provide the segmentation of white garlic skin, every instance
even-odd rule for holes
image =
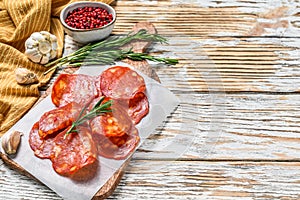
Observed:
[[[42,31],[40,32],[36,32],[32,33],[30,37],[25,41],[25,55],[32,61],[36,63],[45,64],[47,64],[50,60],[55,58],[57,55],[57,40],[56,36],[46,31]]]
[[[8,133],[2,136],[1,141],[2,145],[2,149],[6,152],[5,153],[10,155],[12,154],[16,154],[17,151],[21,140],[22,133],[18,131],[14,131],[9,133]]]
[[[33,72],[25,68],[17,68],[15,71],[15,76],[17,83],[22,84],[30,84],[37,83],[38,81],[37,75]]]

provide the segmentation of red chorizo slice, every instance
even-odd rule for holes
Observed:
[[[134,98],[130,99],[129,102],[128,113],[132,120],[134,124],[138,124],[141,120],[143,118],[149,113],[149,104],[147,96],[144,93],[140,92],[135,95]]]
[[[93,137],[98,149],[98,154],[101,156],[111,159],[121,160],[127,158],[130,154],[130,153],[134,151],[140,140],[139,133],[138,135],[138,130],[133,126],[129,134],[126,134],[119,137],[107,137],[102,134],[96,133],[93,132]]]
[[[139,92],[144,92],[146,88],[144,78],[136,72],[127,67],[117,66],[116,66],[103,71],[100,77],[100,85],[103,95],[114,99],[128,99],[133,98],[134,95]]]
[[[65,137],[65,134],[68,128],[64,131],[58,134],[55,138],[54,156],[51,159],[54,170],[59,174],[65,176],[72,176],[81,169],[90,165],[96,162],[97,158],[97,150],[92,138],[90,131],[90,129],[82,126],[76,128],[78,132],[73,132]]]
[[[118,101],[113,101],[111,108],[112,112],[104,114],[105,115],[100,115],[96,117],[90,121],[90,126],[93,132],[96,132],[104,135],[108,137],[122,136],[123,135],[127,133],[131,129],[132,125],[133,125],[131,120],[127,113],[117,102]],[[104,101],[104,102],[107,101],[107,97]],[[98,102],[97,98],[95,102]],[[93,103],[93,101],[91,105],[95,104]]]
[[[29,134],[29,144],[31,148],[34,152],[35,156],[36,156],[43,159],[49,158],[53,155],[54,141],[54,136],[52,137],[48,137],[45,139],[41,139],[38,132],[39,128],[39,124],[37,121],[33,126]]]
[[[61,74],[56,80],[53,85],[52,91],[51,95],[52,101],[57,107],[60,107],[66,105],[66,104],[71,102],[75,102],[79,104],[84,105],[88,104],[93,98],[98,96],[99,92],[96,87],[96,81],[95,77],[90,76],[81,74]]]
[[[143,118],[149,113],[149,104],[147,96],[142,92],[138,92],[133,98],[129,100],[126,100],[120,101],[120,103],[125,110],[127,110],[128,114],[132,120],[133,124],[138,124],[141,120]]]
[[[42,115],[39,121],[39,134],[41,138],[45,138],[46,136],[57,132],[64,129],[72,124],[77,118],[82,108],[79,104],[72,102],[60,107],[47,112]]]

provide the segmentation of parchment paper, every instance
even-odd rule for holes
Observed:
[[[53,170],[51,161],[47,159],[40,159],[35,156],[29,145],[28,139],[29,133],[34,123],[47,111],[54,109],[55,107],[52,102],[50,96],[48,96],[33,108],[18,122],[5,134],[15,130],[23,132],[21,143],[17,154],[9,157],[14,161],[47,186],[59,195],[64,199],[81,200],[91,199],[96,193],[115,172],[126,160],[115,160],[99,157],[100,163],[100,167],[98,167],[98,171],[93,178],[85,182],[77,182],[67,177],[60,176]],[[137,126],[140,135],[141,141],[137,148],[142,144],[149,135],[155,131],[155,130],[178,105],[179,101],[176,96],[167,89],[157,82],[143,74],[139,72],[138,73],[144,77],[146,84],[146,92],[149,102],[149,113]],[[85,74],[96,76],[100,74],[104,70],[112,66],[82,66],[76,73]],[[127,64],[119,62],[116,65],[131,67]]]

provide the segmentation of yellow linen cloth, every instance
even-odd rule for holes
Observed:
[[[44,31],[48,31],[57,36],[58,44],[58,57],[62,56],[64,37],[64,32],[59,20],[60,11],[68,4],[79,0],[76,0],[0,0],[0,84],[0,137],[12,126],[32,107],[39,97],[39,87],[46,84],[52,76],[51,72],[45,76],[43,74],[47,69],[46,67],[32,62],[24,55],[25,48],[24,44],[26,40],[33,32]],[[36,73],[39,79],[39,83],[31,85],[23,86],[16,83],[14,72],[17,67],[24,67]],[[99,1],[109,4],[113,2],[113,0],[98,0]],[[96,0],[89,0],[92,1],[98,1]]]

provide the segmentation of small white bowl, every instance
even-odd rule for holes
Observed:
[[[75,2],[68,5],[61,11],[60,16],[60,20],[63,26],[66,33],[70,36],[76,41],[80,43],[84,44],[101,40],[109,36],[111,33],[114,27],[116,19],[116,13],[114,9],[110,6],[107,4],[99,2],[93,2],[83,1],[81,2]],[[112,14],[113,18],[113,20],[109,23],[99,28],[89,29],[89,30],[73,28],[66,24],[65,20],[69,12],[78,8],[83,7],[87,7],[85,6],[92,7],[99,7],[104,9],[108,11],[109,14]]]

